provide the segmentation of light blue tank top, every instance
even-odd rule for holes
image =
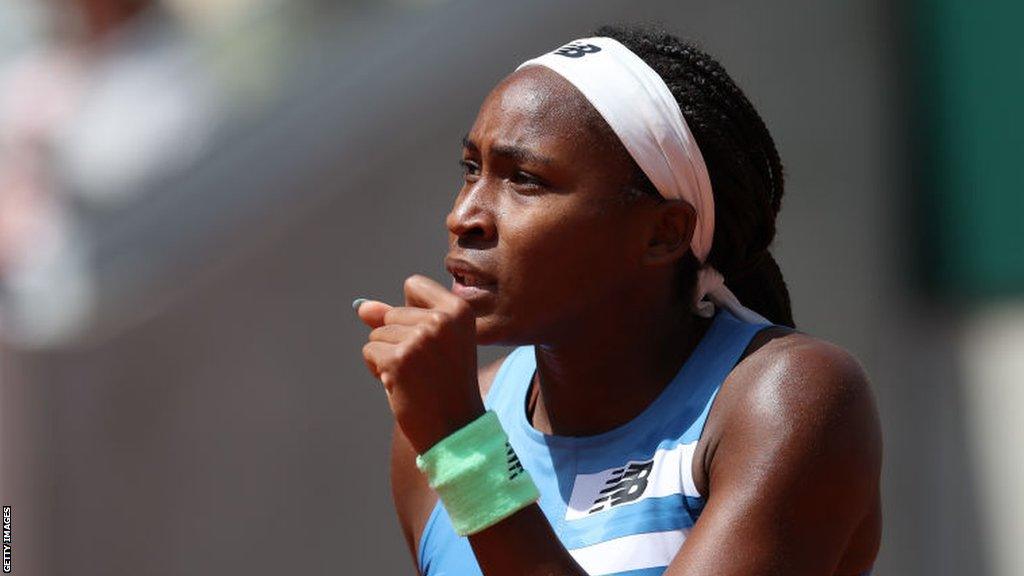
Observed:
[[[747,324],[720,308],[707,332],[671,382],[647,408],[627,424],[597,435],[584,437],[547,436],[533,428],[526,416],[526,396],[537,365],[532,345],[516,348],[502,363],[485,400],[486,407],[495,411],[522,463],[537,484],[541,495],[539,505],[564,546],[589,575],[644,576],[661,575],[684,541],[706,502],[694,486],[691,469],[693,455],[715,395],[755,334],[769,324]],[[467,537],[457,537],[442,505],[438,501],[429,518],[418,546],[418,562],[423,576],[468,576],[481,574]]]

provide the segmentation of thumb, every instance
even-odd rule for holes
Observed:
[[[374,329],[384,325],[384,316],[392,307],[385,303],[378,301],[360,298],[353,302],[353,306],[361,321],[369,327]]]

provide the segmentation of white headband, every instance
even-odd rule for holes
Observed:
[[[694,310],[699,316],[710,317],[716,304],[728,309],[741,320],[753,323],[770,323],[767,319],[742,305],[726,286],[720,273],[705,262],[712,245],[714,230],[714,201],[709,175],[702,155],[677,102],[662,78],[639,57],[616,40],[603,36],[575,40],[553,51],[523,63],[517,69],[533,65],[543,66],[559,74],[576,87],[607,122],[645,174],[664,198],[684,200],[696,210],[696,222],[690,249],[702,265],[698,273]]]

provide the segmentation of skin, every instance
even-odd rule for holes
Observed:
[[[674,264],[688,252],[694,211],[685,201],[621,200],[635,165],[586,100],[562,78],[544,68],[526,68],[506,78],[485,100],[464,145],[465,181],[447,218],[450,262],[468,262],[489,285],[471,294],[415,274],[406,281],[404,307],[368,300],[357,314],[372,330],[363,352],[369,370],[381,380],[396,419],[391,468],[396,509],[413,558],[426,521],[437,498],[415,465],[415,456],[484,413],[482,401],[501,361],[476,370],[477,344],[535,344],[537,349],[536,404],[532,424],[543,433],[592,436],[635,418],[671,380],[706,330],[709,322],[691,315],[674,282]],[[722,386],[693,460],[693,475],[708,504],[665,575],[859,574],[872,566],[880,538],[879,487],[881,443],[875,404],[866,377],[854,359],[838,347],[794,331],[768,328],[757,335]],[[584,575],[557,538],[538,506],[532,505],[469,538],[484,575]],[[625,382],[631,394],[620,394]]]

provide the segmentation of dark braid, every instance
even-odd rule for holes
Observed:
[[[776,323],[794,326],[789,295],[780,269],[768,250],[776,232],[776,217],[780,209],[784,188],[783,168],[773,140],[757,111],[719,63],[693,45],[662,31],[620,26],[603,26],[594,35],[614,38],[639,56],[663,78],[677,101],[702,153],[710,175],[715,201],[715,234],[707,261],[722,273],[728,286],[744,304]],[[681,280],[693,291],[698,263],[690,253],[680,265]],[[657,191],[637,166],[639,188],[646,193],[658,195]]]

